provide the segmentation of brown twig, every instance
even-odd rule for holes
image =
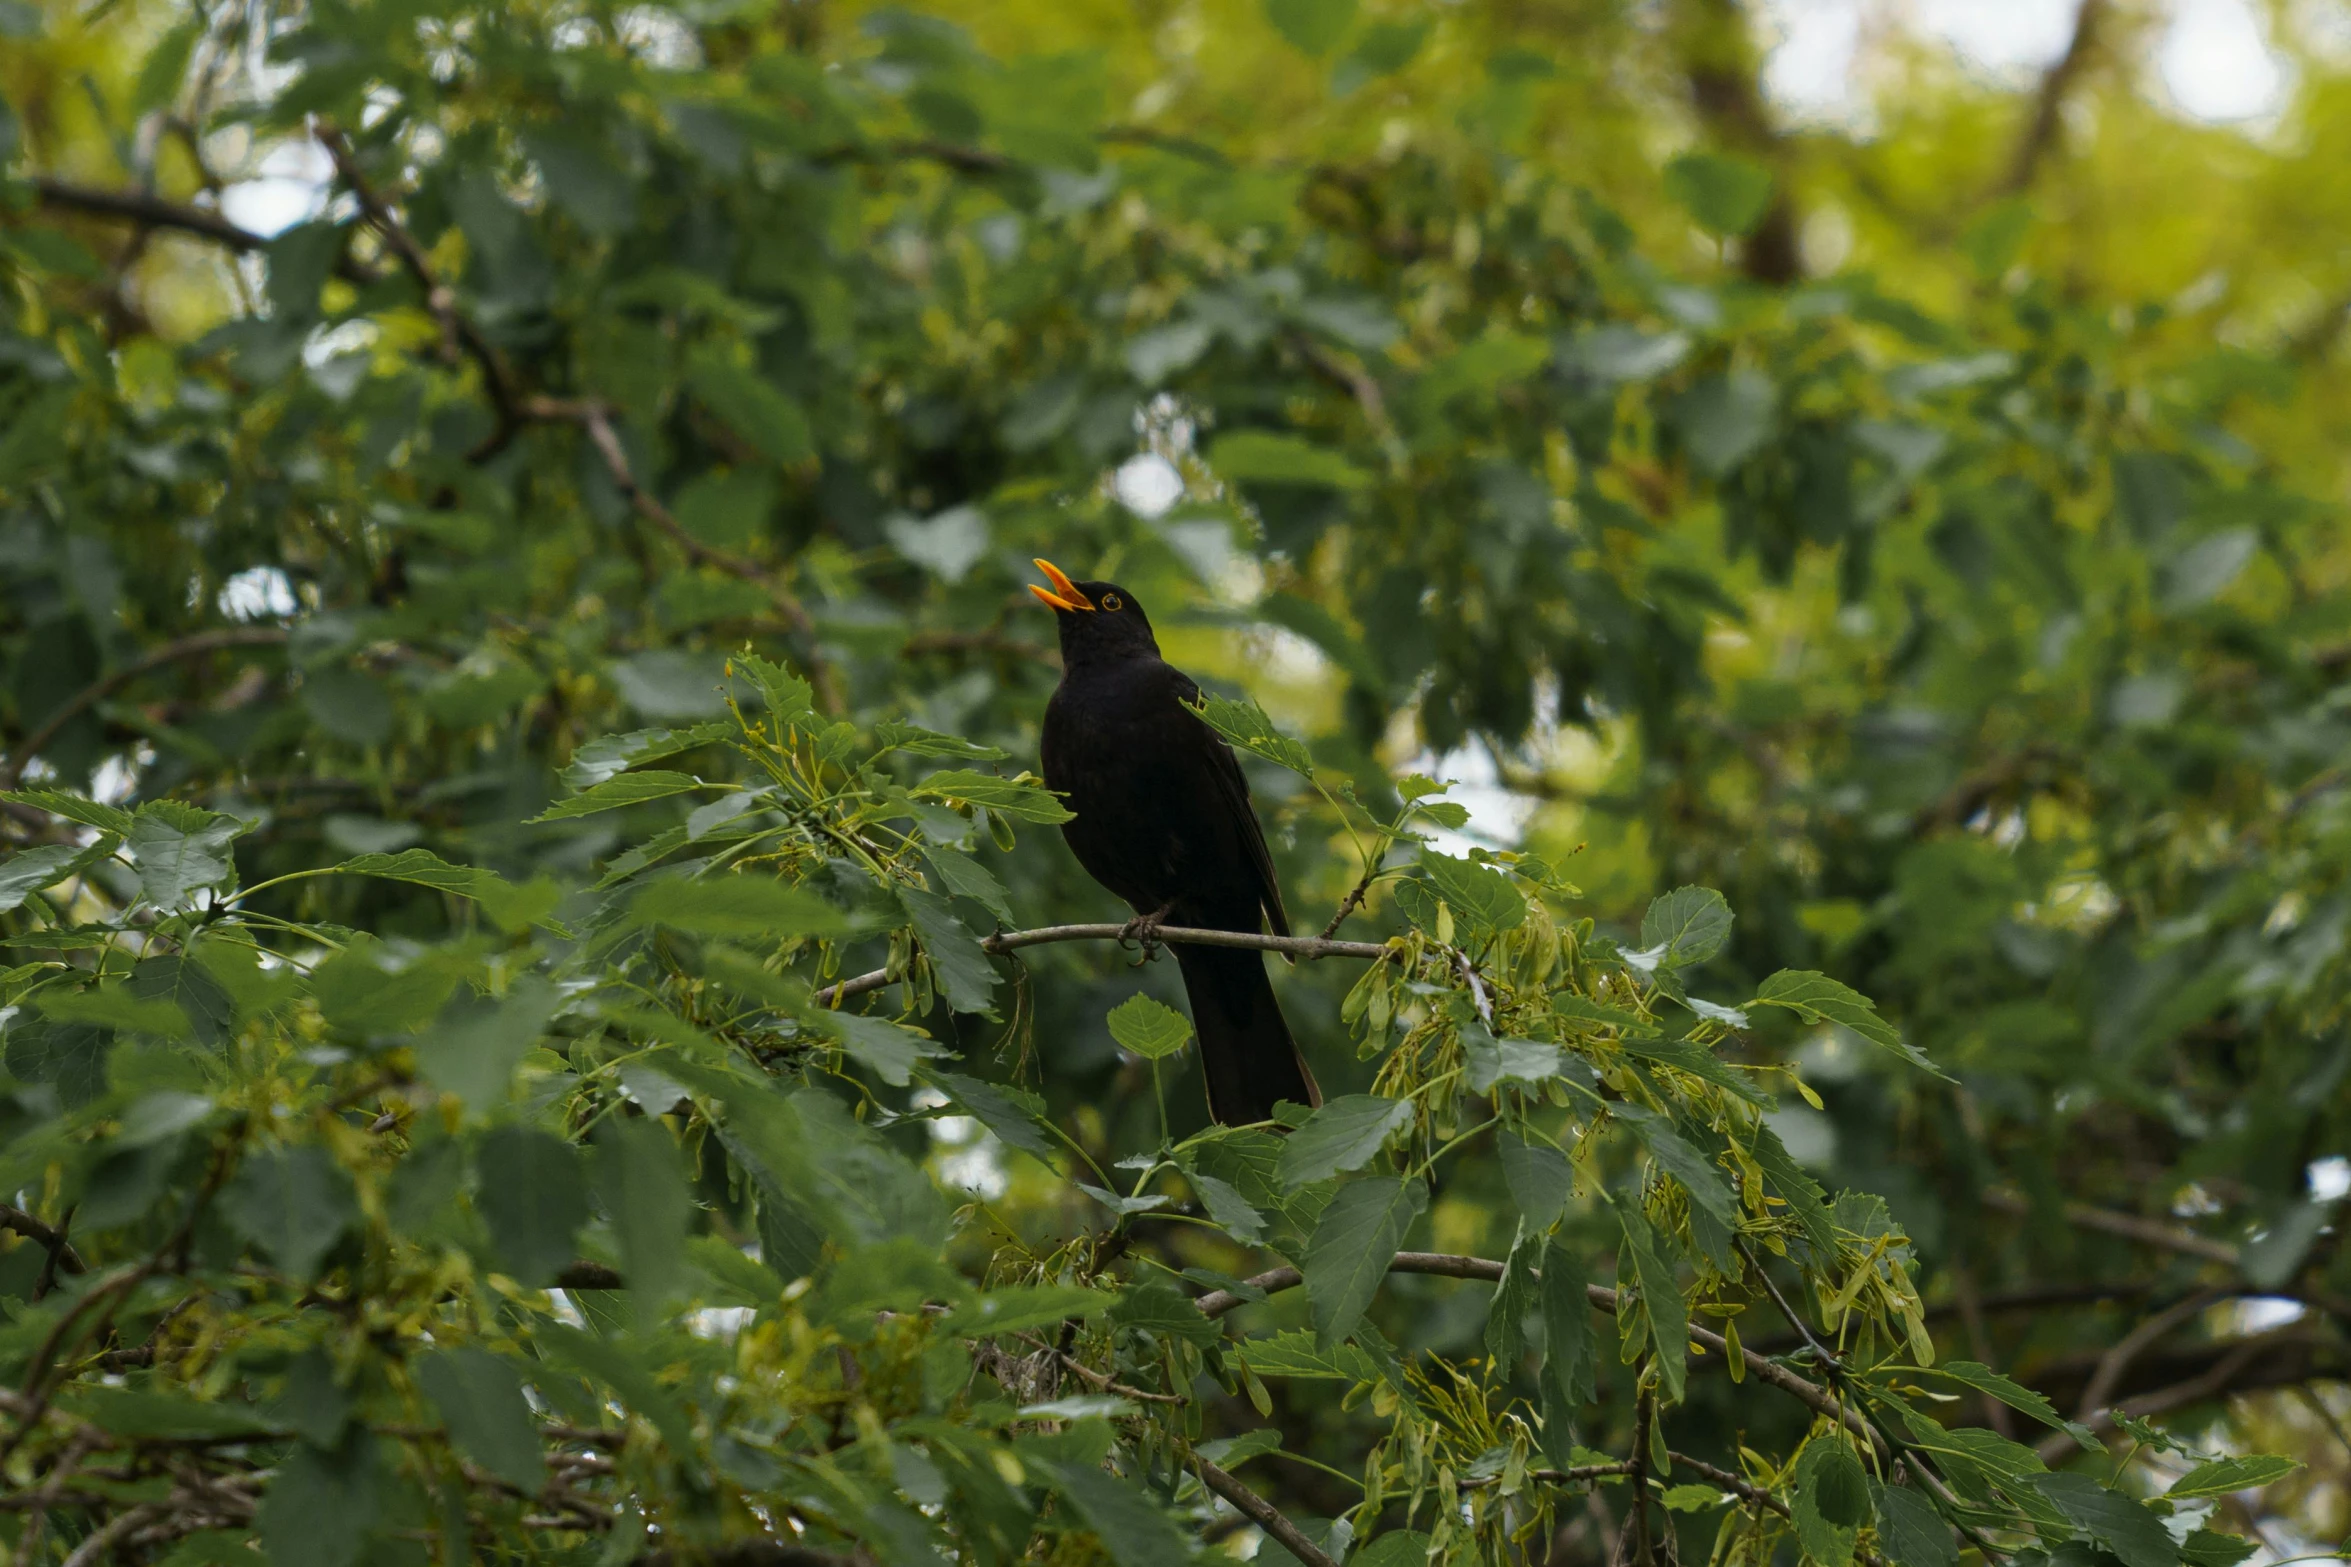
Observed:
[[[1189,1460],[1205,1486],[1226,1501],[1308,1567],[1340,1567],[1336,1560],[1321,1549],[1281,1512],[1222,1468],[1196,1453]]]
[[[2228,1295],[2226,1289],[2208,1288],[2197,1291],[2143,1321],[2112,1346],[2100,1360],[2084,1388],[2075,1419],[2086,1422],[2105,1405],[2132,1363],[2148,1348]]]
[[[2064,1219],[2075,1227],[2097,1231],[2217,1262],[2233,1269],[2239,1265],[2239,1248],[2174,1225],[2137,1215],[2113,1211],[2078,1202],[2066,1202],[2061,1210]],[[2021,1215],[2031,1211],[2031,1204],[2021,1194],[1995,1189],[1984,1192],[1981,1199],[1985,1206],[2006,1213]]]
[[[455,292],[437,273],[427,253],[368,180],[347,137],[339,128],[321,123],[314,133],[360,206],[362,216],[423,291],[427,308],[441,327],[444,360],[454,364],[462,351],[477,363],[498,417],[498,427],[475,455],[502,448],[522,421],[521,403],[514,375],[503,354],[458,307]]]
[[[0,788],[14,788],[25,768],[71,719],[142,675],[183,659],[233,647],[283,644],[288,634],[285,629],[273,627],[223,628],[192,634],[162,645],[77,692],[49,714],[5,762],[0,762]]]
[[[1995,190],[1997,196],[2017,195],[2029,188],[2039,167],[2055,144],[2066,99],[2095,56],[2109,0],[2080,0],[2070,40],[2064,53],[2043,74],[2034,98],[2034,111],[2016,145],[2005,174]]]
[[[1345,360],[1304,331],[1294,327],[1285,329],[1282,340],[1309,370],[1345,393],[1359,406],[1392,466],[1402,468],[1409,455],[1388,413],[1379,383],[1366,370]]]
[[[1375,960],[1388,957],[1398,950],[1385,944],[1264,935],[1256,933],[1183,927],[1160,927],[1153,938],[1161,943],[1259,950],[1301,958],[1349,957]],[[1128,935],[1125,925],[1090,922],[999,933],[981,939],[980,944],[989,953],[999,954],[1034,945],[1086,940],[1122,940]],[[828,1007],[895,982],[899,976],[884,968],[846,979],[816,992],[816,1003]]]
[[[86,1264],[72,1245],[63,1229],[50,1226],[32,1214],[9,1205],[0,1204],[0,1229],[9,1230],[45,1248],[50,1256],[49,1268],[76,1275],[86,1272]]]

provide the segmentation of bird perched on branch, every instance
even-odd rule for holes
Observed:
[[[1041,742],[1043,777],[1075,813],[1062,832],[1083,868],[1137,912],[1128,932],[1148,943],[1162,925],[1289,935],[1284,905],[1244,776],[1229,746],[1193,710],[1202,699],[1194,681],[1164,661],[1144,611],[1131,594],[1111,582],[1077,582],[1041,558],[1034,562],[1054,586],[1030,588],[1056,615],[1065,673],[1046,710]],[[1242,1124],[1269,1119],[1277,1100],[1319,1105],[1320,1093],[1288,1030],[1258,951],[1172,944],[1182,974],[1205,1067],[1211,1114],[1219,1123]]]

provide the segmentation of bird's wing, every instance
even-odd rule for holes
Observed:
[[[1203,723],[1202,727],[1210,741],[1211,772],[1219,799],[1235,824],[1258,881],[1261,904],[1272,933],[1285,937],[1291,934],[1281,890],[1259,820],[1255,814],[1246,779],[1229,744]],[[1196,683],[1173,667],[1178,696],[1188,709],[1202,700]]]

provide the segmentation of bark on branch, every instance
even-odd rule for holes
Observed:
[[[1161,927],[1153,938],[1160,943],[1267,951],[1298,958],[1350,957],[1371,960],[1385,958],[1397,949],[1381,943],[1355,942],[1308,937],[1284,937],[1245,932],[1182,927]],[[994,955],[1029,946],[1083,940],[1120,940],[1129,934],[1125,924],[1085,923],[999,933],[981,939],[980,946]],[[830,1007],[850,998],[882,988],[903,977],[883,968],[846,979],[816,992],[817,1004]]]
[[[286,641],[288,634],[283,628],[249,627],[199,632],[164,644],[80,690],[51,712],[0,766],[0,789],[16,787],[26,765],[76,716],[144,674],[184,659],[227,648],[278,645]]]
[[[1338,1563],[1319,1547],[1282,1513],[1219,1466],[1195,1453],[1191,1463],[1206,1487],[1225,1500],[1308,1567],[1339,1567]]]
[[[2035,95],[2033,113],[2016,145],[2007,171],[1995,194],[2008,197],[2026,191],[2057,140],[2065,102],[2095,56],[2110,0],[2080,0],[2067,50],[2044,72]]]

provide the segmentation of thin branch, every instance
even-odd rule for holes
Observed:
[[[1747,1372],[1882,1447],[1879,1435],[1828,1391],[1772,1360],[1750,1353],[1744,1358]],[[1499,1283],[1505,1270],[1503,1262],[1466,1255],[1399,1251],[1389,1265],[1389,1272],[1439,1276]],[[1299,1286],[1304,1280],[1298,1268],[1282,1265],[1243,1281],[1269,1295]],[[1198,1297],[1194,1303],[1207,1317],[1220,1317],[1248,1302],[1235,1292],[1219,1290]],[[1727,1365],[1729,1345],[1722,1335],[1694,1324],[1689,1327],[1689,1339]],[[1617,1306],[1617,1293],[1609,1287],[1594,1284],[1586,1286],[1588,1299],[1595,1308],[1613,1315]]]
[[[1359,406],[1392,466],[1402,468],[1409,455],[1385,406],[1384,396],[1377,380],[1360,367],[1349,363],[1305,332],[1295,327],[1284,330],[1283,341],[1310,370],[1352,398]]]
[[[2035,96],[2034,111],[2013,152],[2007,172],[1995,190],[1997,196],[2011,196],[2028,190],[2041,163],[2055,145],[2066,99],[2097,53],[2100,32],[2108,7],[2108,0],[2080,0],[2070,41],[2063,55],[2044,72]]]
[[[1189,1460],[1205,1486],[1233,1506],[1308,1567],[1340,1567],[1336,1560],[1323,1551],[1280,1511],[1220,1467],[1195,1452]]]
[[[263,236],[236,225],[216,211],[173,201],[144,192],[98,189],[43,175],[34,175],[30,182],[41,205],[89,216],[128,221],[147,227],[170,229],[204,238],[241,252],[257,251],[269,243]]]
[[[80,1274],[86,1272],[86,1264],[61,1229],[54,1228],[30,1213],[12,1206],[0,1204],[0,1229],[12,1231],[45,1248],[50,1254],[53,1267],[68,1274]]]
[[[2233,1269],[2239,1265],[2239,1248],[2174,1225],[2137,1215],[2117,1212],[2078,1202],[2066,1202],[2061,1212],[2066,1221],[2077,1228],[2097,1231],[2217,1262]],[[2030,1212],[2031,1204],[2021,1194],[1995,1189],[1984,1192],[1981,1199],[1986,1207],[2018,1216]]]
[[[2208,1288],[2193,1293],[2143,1321],[2113,1345],[2101,1359],[2085,1386],[2075,1419],[2087,1420],[2106,1404],[2132,1363],[2148,1348],[2228,1295],[2226,1289]]]
[[[75,717],[140,676],[180,660],[227,648],[283,644],[289,635],[284,628],[250,627],[203,631],[163,644],[79,691],[57,708],[19,745],[14,755],[0,764],[0,788],[14,788],[27,764]]]
[[[1397,949],[1381,943],[1339,941],[1309,937],[1281,937],[1248,932],[1182,927],[1160,927],[1153,938],[1160,943],[1258,950],[1302,958],[1348,957],[1372,960],[1390,957]],[[999,933],[980,939],[983,949],[995,955],[1030,946],[1082,940],[1118,940],[1126,938],[1127,926],[1092,922]],[[816,992],[816,1003],[829,1008],[846,999],[882,988],[903,977],[883,968],[846,979]]]
[[[336,127],[322,123],[315,128],[316,138],[328,153],[338,173],[358,201],[363,216],[423,291],[427,307],[441,328],[444,358],[454,364],[461,349],[478,364],[498,417],[498,428],[484,444],[491,451],[502,448],[522,419],[521,404],[513,373],[502,352],[458,309],[455,292],[438,275],[428,255],[367,178],[346,135]]]
[[[1788,1507],[1768,1492],[1737,1475],[1678,1451],[1669,1451],[1669,1457],[1675,1466],[1689,1469],[1720,1488],[1734,1493],[1750,1504],[1762,1506],[1784,1517],[1792,1516]]]
[[[2118,1415],[2147,1418],[2210,1399],[2234,1390],[2240,1373],[2279,1342],[2299,1335],[2292,1325],[2241,1341],[2201,1374],[2105,1408],[2082,1422],[2098,1433],[2114,1430],[2119,1424]],[[2053,1463],[2076,1449],[2072,1437],[2059,1433],[2043,1440],[2036,1450],[2044,1463]],[[2340,1375],[2339,1370],[2312,1369],[2307,1376]]]

